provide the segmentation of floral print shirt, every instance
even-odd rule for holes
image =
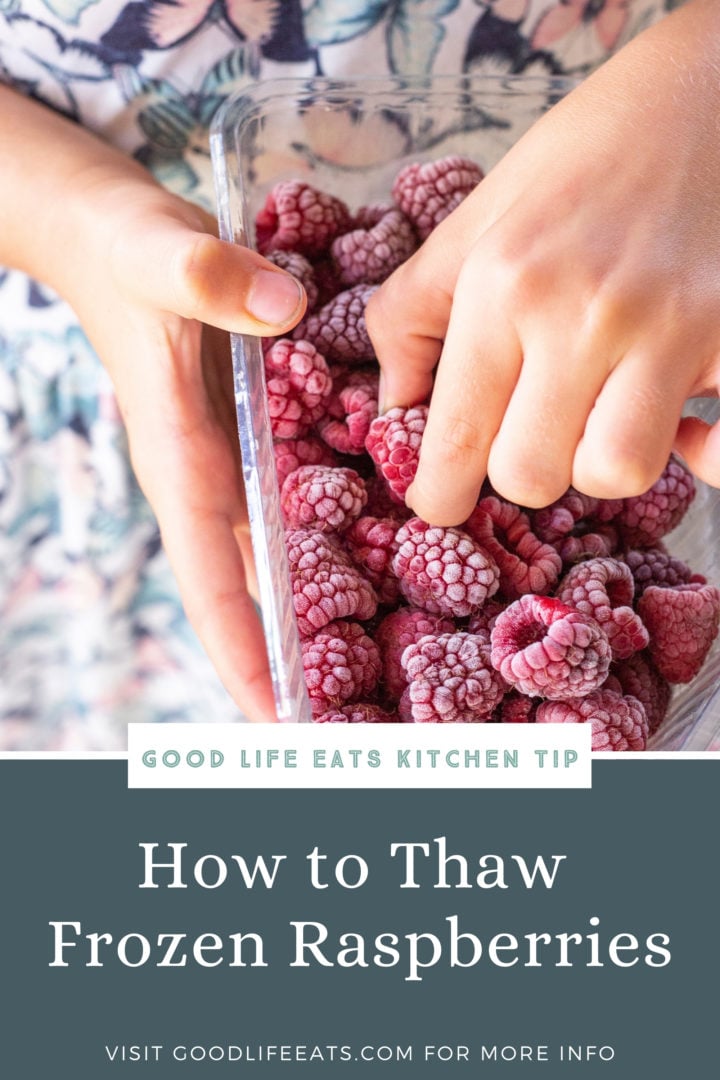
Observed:
[[[152,514],[130,471],[124,432],[108,378],[68,307],[43,285],[0,268],[0,749],[124,749],[128,722],[242,719],[212,670],[186,620]],[[588,73],[627,40],[677,4],[677,0],[149,0],[0,0],[0,80],[68,115],[137,158],[174,192],[212,207],[208,127],[223,98],[249,82],[284,75],[422,74],[427,72]]]

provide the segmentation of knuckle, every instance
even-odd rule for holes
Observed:
[[[190,319],[199,318],[208,298],[208,268],[213,258],[217,241],[210,234],[200,233],[189,235],[186,241],[179,245],[172,262],[171,271],[171,286],[177,312]]]

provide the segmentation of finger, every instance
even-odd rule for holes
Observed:
[[[626,355],[609,375],[588,418],[584,434],[577,448],[573,468],[572,484],[585,494],[600,498],[632,497],[648,490],[660,476],[670,455],[681,414],[691,383],[685,365],[675,357],[642,351]]]
[[[473,258],[468,258],[458,282],[450,322],[437,371],[416,475],[407,495],[407,502],[418,516],[435,525],[456,525],[466,520],[474,507],[487,470],[488,455],[519,374],[521,363],[520,345],[513,326],[489,289],[483,292],[477,288]]]
[[[395,406],[409,406],[426,400],[432,388],[432,373],[440,357],[450,318],[456,284],[464,261],[476,236],[480,234],[484,218],[478,198],[477,194],[469,197],[444,221],[435,229],[416,254],[394,272],[371,297],[366,310],[366,325],[382,372],[380,406],[383,412]],[[468,215],[472,200],[473,216]]]
[[[495,490],[506,499],[521,506],[536,507],[547,506],[561,496],[570,486],[575,452],[584,431],[587,419],[607,373],[606,364],[598,366],[593,356],[585,351],[573,353],[567,342],[549,341],[538,346],[534,344],[524,350],[522,369],[489,453],[488,476]]]
[[[697,417],[684,417],[680,422],[674,443],[674,447],[687,464],[689,468],[697,477],[713,487],[720,487],[720,422],[710,424]]]
[[[295,278],[244,246],[223,241],[207,233],[193,229],[183,222],[167,216],[163,219],[153,218],[152,232],[141,247],[134,237],[120,238],[113,250],[113,269],[126,291],[144,304],[232,332],[264,336],[286,332],[300,320],[305,311],[306,299],[303,287]],[[148,258],[148,245],[154,254]]]

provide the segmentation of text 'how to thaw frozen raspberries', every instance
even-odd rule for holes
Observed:
[[[471,517],[457,527],[435,527],[414,516],[404,501],[417,467],[429,402],[378,414],[378,368],[365,322],[365,309],[371,295],[483,178],[477,163],[455,154],[435,161],[408,163],[399,170],[385,202],[351,209],[339,195],[317,190],[306,179],[276,183],[255,221],[258,250],[301,281],[309,301],[305,318],[289,337],[265,343],[264,358],[269,407],[294,606],[313,720],[324,723],[590,723],[593,750],[642,751],[667,715],[673,685],[690,681],[700,670],[717,635],[720,618],[720,591],[665,548],[663,539],[679,524],[695,495],[694,480],[682,462],[672,456],[659,480],[642,496],[599,501],[571,488],[551,506],[536,510],[509,504],[486,482]]]

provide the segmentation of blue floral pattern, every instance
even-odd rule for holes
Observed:
[[[109,381],[69,308],[43,286],[13,271],[0,271],[0,749],[123,749],[127,722],[240,719],[187,622],[160,542],[157,524],[130,471],[125,436]],[[209,120],[226,96],[252,80],[288,74],[416,73],[483,69],[516,73],[537,70],[584,75],[677,0],[149,0],[0,0],[0,80],[68,115],[136,157],[170,189],[209,208],[213,205],[208,139]]]

